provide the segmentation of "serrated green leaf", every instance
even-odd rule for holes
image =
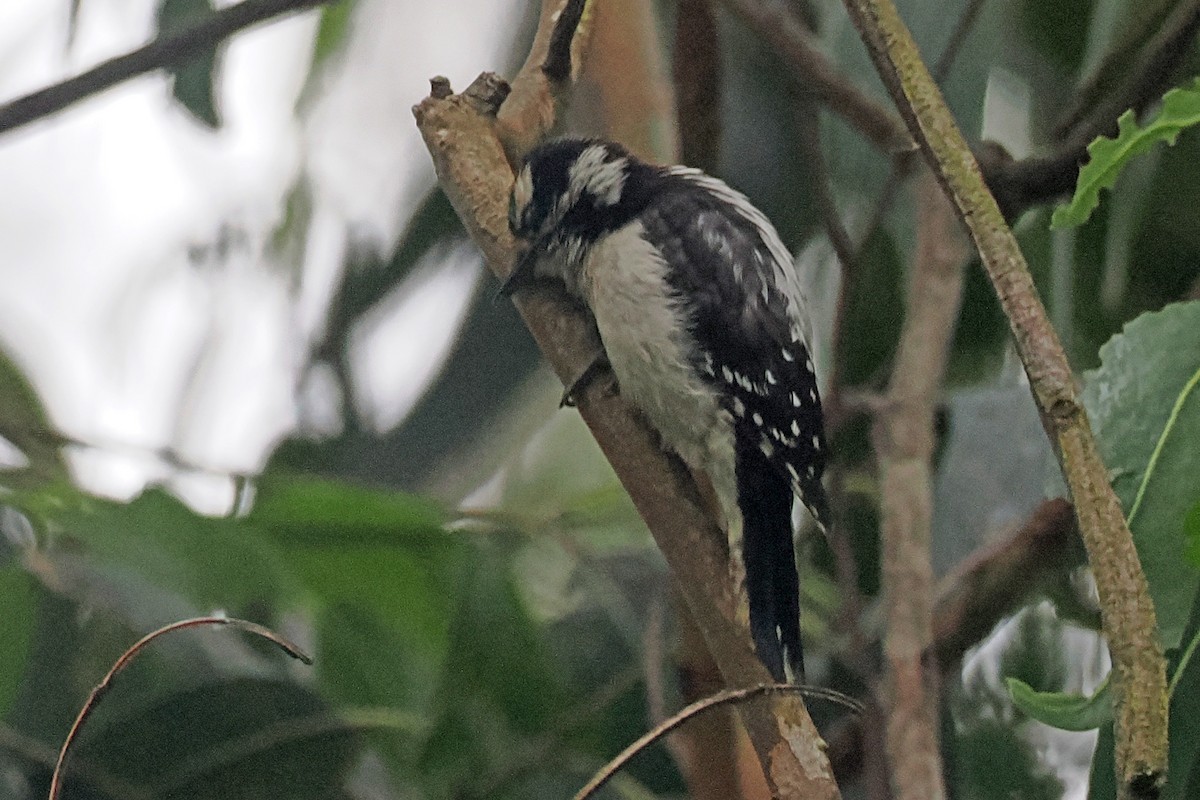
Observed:
[[[1083,398],[1114,488],[1127,515],[1154,600],[1163,644],[1167,649],[1178,645],[1200,584],[1200,575],[1186,555],[1185,518],[1200,496],[1200,389],[1200,302],[1170,305],[1161,311],[1140,316],[1100,349],[1101,368],[1086,375]]]
[[[1181,131],[1200,123],[1200,79],[1191,86],[1174,89],[1164,95],[1162,108],[1157,116],[1143,127],[1139,126],[1132,110],[1125,112],[1118,120],[1118,136],[1114,139],[1099,137],[1088,146],[1089,162],[1081,169],[1074,196],[1068,205],[1057,208],[1053,215],[1051,225],[1056,228],[1078,225],[1086,221],[1098,205],[1100,190],[1113,187],[1127,161],[1163,141],[1173,144]]]
[[[1007,687],[1016,706],[1030,717],[1053,727],[1070,731],[1084,731],[1097,728],[1113,719],[1112,702],[1107,679],[1092,696],[1053,692],[1039,692],[1017,678],[1006,678]]]

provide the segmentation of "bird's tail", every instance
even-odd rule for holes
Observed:
[[[740,511],[743,517],[743,554],[750,613],[750,626],[757,654],[778,682],[803,682],[805,673],[799,622],[799,580],[796,566],[791,516],[793,493],[790,483],[775,470],[758,450],[748,448],[739,453],[737,474]]]

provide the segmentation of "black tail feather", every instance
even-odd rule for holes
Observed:
[[[805,673],[799,623],[799,580],[796,567],[791,513],[794,494],[789,482],[776,471],[756,446],[739,443],[737,455],[737,472],[739,503],[743,517],[743,554],[750,611],[750,624],[757,654],[777,681],[786,682],[789,677],[794,681],[803,682]]]

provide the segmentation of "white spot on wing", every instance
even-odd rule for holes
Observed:
[[[688,180],[704,188],[729,205],[755,228],[771,257],[771,276],[774,280],[774,289],[784,296],[789,321],[793,324],[796,341],[811,342],[810,317],[807,301],[801,288],[798,276],[794,268],[794,259],[783,244],[771,223],[743,194],[734,190],[722,181],[693,168],[679,166],[667,168],[668,173]]]

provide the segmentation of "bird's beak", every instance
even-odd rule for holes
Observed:
[[[528,246],[518,258],[508,276],[503,282],[496,297],[510,297],[518,291],[526,288],[536,282],[535,268],[539,255],[540,248],[535,243]]]

